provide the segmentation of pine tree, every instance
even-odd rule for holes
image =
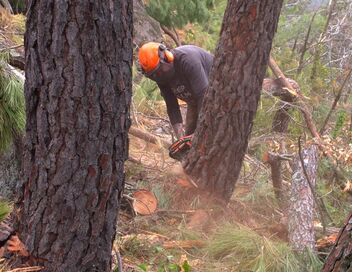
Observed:
[[[1,60],[0,56],[0,153],[4,151],[8,148],[13,139],[17,135],[22,134],[24,130],[25,124],[25,110],[23,88],[23,84],[14,77],[9,74],[5,69],[6,60]]]
[[[180,43],[176,34],[175,36],[169,29],[181,28],[185,26],[186,24],[195,22],[202,23],[208,20],[209,16],[209,10],[213,5],[213,0],[150,0],[146,7],[147,13],[161,24],[161,26],[165,33],[169,35],[175,42],[178,46]]]

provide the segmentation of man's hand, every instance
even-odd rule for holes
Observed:
[[[173,125],[172,126],[174,131],[177,138],[178,139],[179,139],[184,136],[183,124],[181,123],[177,123]]]

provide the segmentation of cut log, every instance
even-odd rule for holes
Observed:
[[[313,222],[314,216],[314,195],[310,185],[311,184],[313,188],[315,187],[318,162],[318,149],[316,145],[312,145],[302,151],[302,158],[304,162],[303,166],[299,155],[295,157],[293,164],[293,170],[291,192],[289,208],[288,224],[289,236],[289,240],[292,247],[299,252],[303,252],[307,248],[311,250],[315,250],[315,235]]]

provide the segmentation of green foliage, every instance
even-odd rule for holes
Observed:
[[[175,193],[171,190],[164,190],[166,189],[162,186],[157,184],[152,187],[152,191],[157,199],[158,199],[158,208],[161,209],[169,209],[171,206],[173,193]]]
[[[14,135],[23,133],[25,125],[25,107],[23,89],[23,84],[16,78],[12,77],[5,72],[4,67],[1,67],[1,62],[4,66],[4,60],[0,60],[0,153],[8,147],[12,140]]]
[[[342,129],[344,125],[347,120],[347,116],[348,118],[346,111],[342,110],[340,110],[337,114],[337,116],[335,126],[332,132],[332,137],[335,138],[340,134]]]
[[[310,254],[310,258],[306,258],[305,262],[302,262],[301,257],[296,255],[292,249],[284,242],[274,240],[261,236],[252,230],[244,226],[240,225],[234,226],[229,224],[225,224],[214,234],[206,250],[212,258],[223,260],[221,261],[231,264],[233,268],[238,269],[234,271],[273,272],[292,272],[315,271],[320,271],[322,264],[316,256]]]
[[[203,1],[205,0],[150,0],[147,5],[146,9],[149,15],[158,21],[163,25],[167,27],[173,27],[180,28],[184,26],[188,23],[198,22],[201,23],[205,21],[209,18],[209,14],[208,9],[213,6],[213,1],[209,0]]]
[[[184,29],[185,35],[184,39],[186,44],[195,44],[211,52],[214,52],[218,42],[223,17],[227,2],[226,0],[215,0],[214,3],[213,8],[209,11],[210,15],[209,19],[202,23],[194,23],[191,27],[187,27]]]
[[[279,207],[272,188],[272,185],[266,182],[262,181],[257,181],[254,186],[248,194],[240,199],[246,204],[251,205],[249,206],[257,212],[263,215],[267,214],[268,216],[272,216],[272,211],[279,208]],[[268,178],[267,175],[266,178]]]
[[[328,160],[323,160],[319,167],[319,176],[325,176],[326,179],[330,179],[332,181],[328,183],[323,183],[321,182],[317,184],[317,190],[322,197],[327,210],[333,221],[332,223],[337,226],[342,226],[348,213],[352,210],[352,206],[351,197],[348,192],[342,192],[340,185],[333,182],[334,178],[331,169],[332,169],[331,165],[326,161]],[[351,173],[346,172],[345,174],[351,177]]]
[[[26,6],[25,0],[9,0],[10,3],[14,12],[17,13],[24,13],[25,11],[25,4]]]
[[[9,203],[4,201],[0,201],[0,221],[2,221],[11,211],[11,207]]]

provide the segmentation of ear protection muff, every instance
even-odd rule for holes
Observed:
[[[164,60],[168,63],[172,63],[174,61],[174,57],[173,53],[168,50],[164,44],[160,44],[158,49],[159,53],[159,58],[162,60]]]

